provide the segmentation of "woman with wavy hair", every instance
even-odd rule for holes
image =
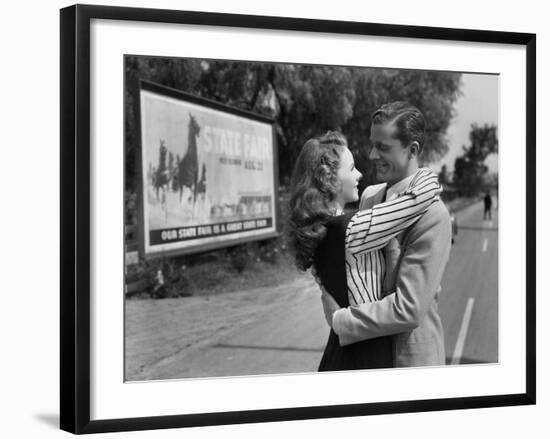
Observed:
[[[353,157],[347,146],[346,138],[340,132],[330,131],[321,137],[308,140],[304,145],[297,159],[291,180],[290,215],[288,226],[289,239],[294,252],[296,266],[303,271],[312,268],[317,281],[334,299],[341,308],[382,298],[382,282],[385,271],[384,255],[381,249],[394,237],[419,219],[441,192],[437,177],[431,170],[424,168],[418,170],[405,191],[395,200],[379,204],[368,210],[344,212],[345,204],[359,200],[358,182],[363,175],[355,168]],[[345,346],[340,346],[337,335],[331,330],[319,367],[319,371],[359,369],[392,367],[392,336],[385,336],[361,341]],[[346,271],[350,265],[361,262],[364,270],[362,288],[369,290],[357,296],[357,285],[349,289],[346,279]]]

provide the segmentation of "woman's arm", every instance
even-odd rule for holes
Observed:
[[[346,231],[346,251],[354,255],[382,248],[394,237],[418,220],[442,191],[437,175],[432,171],[426,168],[421,168],[417,173],[404,193],[394,200],[378,204],[371,209],[359,211],[351,218]]]

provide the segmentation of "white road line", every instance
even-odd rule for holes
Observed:
[[[462,356],[466,337],[468,330],[473,308],[474,302],[474,298],[469,298],[467,303],[465,312],[463,317],[461,327],[458,336],[453,355],[451,363],[454,365],[459,364]]]
[[[483,244],[482,248],[482,252],[486,252],[488,243],[488,238],[485,238]]]

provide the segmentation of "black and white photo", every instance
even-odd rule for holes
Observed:
[[[86,432],[289,420],[534,403],[534,86],[534,35],[525,34],[194,12],[76,6],[62,11],[62,117],[61,426],[68,431]]]
[[[127,286],[125,314],[126,379],[131,380],[167,379],[397,367],[498,363],[498,75],[340,66],[285,64],[202,59],[125,56],[126,128],[126,229],[136,233],[127,234]]]

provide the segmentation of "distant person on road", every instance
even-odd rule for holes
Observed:
[[[492,198],[489,191],[488,191],[484,197],[484,220],[488,220],[486,219],[492,220]]]
[[[347,146],[346,138],[338,132],[328,132],[323,137],[307,140],[297,159],[291,181],[289,235],[295,254],[295,261],[298,268],[304,270],[312,267],[323,290],[323,303],[327,322],[332,326],[332,316],[337,309],[350,309],[366,303],[374,304],[383,299],[383,281],[386,269],[382,248],[394,237],[415,223],[437,200],[441,189],[436,174],[427,169],[416,168],[408,180],[399,190],[395,199],[379,204],[375,208],[354,212],[344,213],[345,204],[359,200],[357,184],[362,175],[355,167],[353,157]],[[319,366],[319,371],[359,369],[392,367],[395,363],[392,332],[342,343],[342,338],[332,329]]]

